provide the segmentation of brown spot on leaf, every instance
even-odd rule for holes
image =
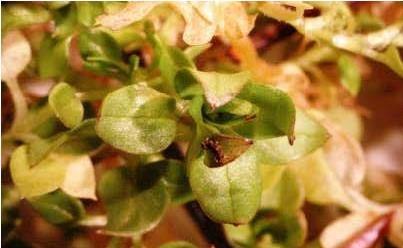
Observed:
[[[221,135],[215,135],[211,137],[207,137],[201,144],[202,148],[210,152],[213,156],[213,160],[212,167],[219,167],[229,163],[235,160],[247,150],[253,143],[253,141],[242,137],[233,136],[225,135],[219,134]]]

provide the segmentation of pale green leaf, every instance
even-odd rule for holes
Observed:
[[[61,121],[66,127],[71,128],[75,127],[82,121],[84,113],[84,109],[82,104],[80,100],[75,95],[76,91],[71,86],[66,83],[59,83],[50,91],[48,99],[50,105],[55,114]]]
[[[261,184],[259,172],[255,154],[253,150],[249,149],[237,159],[229,163],[224,166],[213,168],[208,167],[205,163],[206,154],[204,154],[198,157],[189,164],[189,178],[192,189],[195,196],[205,213],[213,220],[219,222],[237,224],[243,224],[249,222],[254,216],[260,204]]]
[[[314,151],[318,148],[324,145],[329,136],[325,128],[310,116],[301,110],[298,110],[296,115],[295,138],[294,144],[290,145],[286,137],[282,137],[258,140],[255,141],[255,148],[258,153],[261,163],[271,165],[286,164]]]
[[[63,183],[67,167],[66,162],[71,158],[54,155],[49,156],[32,168],[30,168],[27,151],[27,146],[21,146],[12,153],[10,164],[11,175],[14,183],[18,189],[22,197],[31,197],[45,194],[54,191]]]
[[[1,9],[1,22],[2,32],[7,31],[11,29],[17,29],[25,27],[31,25],[35,24],[44,23],[51,19],[51,15],[48,10],[45,9],[42,5],[31,3],[7,3],[7,5],[3,5]]]
[[[176,124],[173,119],[173,115],[175,108],[175,100],[167,95],[161,93],[148,87],[144,83],[125,87],[111,93],[104,99],[99,120],[96,127],[97,132],[100,137],[108,143],[117,148],[130,153],[138,154],[153,153],[158,152],[164,149],[174,140],[176,132]]]
[[[195,82],[201,84],[205,96],[207,101],[213,109],[217,108],[224,105],[229,102],[235,97],[239,94],[250,78],[250,74],[247,72],[242,72],[231,74],[220,73],[214,72],[205,72],[199,71],[195,69],[186,69],[180,73],[185,73],[185,71],[193,77]],[[189,79],[189,76],[185,77]]]
[[[319,150],[314,153],[306,157],[295,162],[292,167],[295,170],[296,174],[301,181],[303,185],[307,201],[317,204],[329,204],[334,203],[346,206],[350,201],[346,193],[341,181],[333,171],[326,161],[322,150]]]
[[[166,45],[159,36],[154,33],[148,32],[147,36],[153,46],[156,55],[154,63],[157,65],[160,71],[163,78],[168,81],[169,90],[173,89],[174,85],[174,80],[175,76],[179,69],[183,67],[187,67],[194,68],[195,66],[191,59],[187,57],[185,53],[177,47],[171,46]]]
[[[62,189],[67,193],[73,196],[83,198],[96,199],[95,192],[95,175],[91,160],[86,154],[81,156],[57,153],[51,153],[70,137],[71,133],[63,133],[54,140],[43,140],[27,145],[21,146],[14,151],[11,157],[10,166],[12,178],[22,197],[30,197],[44,194],[53,191],[58,188]],[[40,156],[36,155],[35,151],[40,152]],[[34,160],[34,163],[30,160]]]
[[[225,224],[224,227],[225,233],[229,240],[238,245],[241,247],[253,247],[254,237],[251,227],[249,224],[243,225],[237,225],[237,226],[230,224]]]
[[[105,205],[107,213],[108,220],[105,232],[112,235],[133,237],[133,236],[147,231],[155,227],[161,219],[169,201],[169,196],[161,179],[161,175],[160,168],[150,165],[146,165],[138,167],[124,167],[116,168],[105,173],[102,178],[99,184],[99,193],[101,198]]]
[[[304,195],[303,186],[296,174],[291,169],[286,169],[282,174],[280,179],[274,186],[263,191],[262,196],[261,207],[276,210],[284,214],[292,214],[297,212],[301,208],[304,201]]]
[[[103,13],[103,8],[102,3],[98,2],[92,2],[94,3],[88,2],[83,1],[81,2],[76,2],[77,14],[77,18],[78,22],[85,26],[89,27],[93,25],[95,22],[96,17]]]

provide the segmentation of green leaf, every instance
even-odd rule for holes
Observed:
[[[175,76],[179,69],[184,67],[195,68],[195,66],[191,59],[187,57],[183,51],[176,47],[166,45],[157,34],[150,33],[149,32],[147,36],[150,41],[154,49],[156,55],[154,63],[157,65],[160,71],[163,78],[168,82],[168,83],[172,90],[174,86],[174,80]]]
[[[99,194],[106,207],[108,221],[105,232],[112,235],[133,237],[134,235],[141,234],[155,227],[161,219],[169,201],[169,196],[161,179],[162,174],[160,168],[152,165],[145,165],[137,167],[121,167],[110,170],[104,174],[99,184]]]
[[[199,85],[193,76],[188,70],[184,69],[183,70],[175,71],[176,75],[174,79],[174,84],[175,90],[179,95],[181,98],[186,99],[190,99],[195,96],[203,95],[203,89],[200,84]]]
[[[155,153],[165,149],[174,140],[176,132],[176,123],[173,119],[173,114],[175,110],[175,100],[168,96],[150,88],[143,84],[139,84],[125,87],[111,93],[104,99],[101,110],[101,114],[98,122],[96,128],[98,135],[106,142],[117,148],[130,153],[139,154]]]
[[[223,223],[241,224],[249,222],[254,216],[259,207],[261,194],[261,184],[259,171],[254,151],[250,149],[234,161],[224,166],[213,168],[208,167],[205,163],[205,153],[193,160],[189,165],[188,170],[190,183],[194,194],[201,206],[203,210],[212,220]]]
[[[76,154],[74,155],[86,154],[91,152],[98,148],[102,144],[102,140],[97,136],[95,129],[95,119],[86,119],[78,126],[69,132],[69,138],[59,147],[55,149],[59,153]]]
[[[175,241],[167,243],[166,243],[159,247],[160,248],[196,248],[196,246],[191,243],[184,241]]]
[[[102,14],[103,10],[103,4],[100,2],[95,2],[91,3],[82,1],[84,2],[75,2],[77,10],[77,18],[78,22],[87,27],[94,25],[96,17],[101,14]]]
[[[44,219],[53,224],[65,224],[75,222],[84,217],[85,211],[83,204],[77,199],[73,198],[59,190],[45,195],[29,198],[28,201],[32,206]]]
[[[294,132],[295,116],[296,112],[295,107],[290,97],[285,93],[272,87],[254,84],[247,84],[238,96],[240,98],[248,101],[260,108],[256,118],[236,127],[235,130],[244,137],[256,139],[260,139],[273,138],[278,136],[287,135],[290,141],[293,141],[294,137]]]
[[[284,214],[293,214],[297,212],[302,206],[304,202],[304,198],[303,185],[295,174],[295,172],[289,169],[285,169],[281,176],[280,180],[272,187],[267,189],[263,191],[262,196],[261,207],[276,210]]]
[[[70,4],[70,2],[68,1],[58,1],[56,2],[46,2],[46,6],[51,10],[56,10],[64,7]]]
[[[202,96],[197,96],[192,99],[190,104],[188,112],[193,119],[196,125],[195,132],[189,147],[187,151],[186,159],[188,163],[197,157],[201,154],[201,145],[204,139],[208,137],[209,135],[218,134],[219,130],[213,126],[209,125],[203,121],[203,116],[202,111],[204,100]]]
[[[84,113],[84,109],[82,104],[80,100],[75,96],[76,91],[71,86],[66,83],[59,83],[50,91],[48,99],[50,105],[55,114],[62,122],[66,127],[71,128],[75,127],[82,121]]]
[[[355,17],[357,24],[357,28],[362,32],[374,31],[379,30],[385,27],[385,24],[382,19],[379,18],[375,16],[365,12],[360,12],[362,13],[358,13]]]
[[[72,36],[74,32],[76,32],[78,28],[77,17],[77,10],[75,5],[73,4],[69,4],[65,6],[58,9],[54,11],[55,31],[53,33],[53,37],[55,37],[61,39],[65,38],[69,36]]]
[[[271,235],[271,243],[278,245],[281,247],[299,247],[303,244],[307,234],[306,219],[302,212],[301,212],[290,215],[284,215],[280,214],[273,217],[262,216],[258,218],[252,223],[253,231],[257,237],[262,238],[266,235]]]
[[[213,72],[205,72],[199,71],[195,69],[185,69],[180,73],[186,73],[190,75],[186,76],[183,75],[179,78],[184,77],[189,80],[193,76],[193,81],[201,85],[205,96],[207,101],[213,109],[217,108],[224,105],[229,102],[240,93],[243,88],[250,78],[249,72],[242,72],[230,74],[221,73]],[[183,83],[189,84],[189,82],[185,82]]]
[[[12,153],[10,164],[11,175],[14,183],[18,189],[22,197],[31,197],[45,194],[54,191],[63,183],[67,166],[66,163],[70,158],[59,155],[53,155],[47,157],[31,169],[29,164],[27,146],[20,146]]]
[[[95,123],[95,119],[87,119],[74,128],[70,130],[65,132],[61,132],[49,138],[45,139],[40,139],[36,140],[29,144],[28,153],[29,161],[31,165],[35,165],[52,152],[58,150],[58,148],[60,152],[66,153],[66,150],[74,151],[74,149],[68,149],[72,144],[85,141],[94,142],[91,144],[89,144],[89,148],[93,148],[93,149],[99,145],[99,140],[96,136],[94,129]],[[80,152],[82,153],[86,151],[85,150]],[[79,145],[82,147],[83,144]]]
[[[35,165],[38,163],[51,153],[61,146],[61,145],[67,141],[69,137],[68,133],[59,133],[47,139],[39,139],[32,142],[28,145],[28,157],[30,165]]]
[[[175,160],[169,159],[171,160],[164,160],[149,164],[152,166],[160,166],[164,169],[163,180],[165,182],[166,188],[169,192],[171,201],[178,204],[182,204],[187,201],[193,198],[186,172],[185,166],[182,162]]]
[[[25,27],[30,25],[42,23],[49,21],[51,18],[49,11],[45,9],[42,5],[30,3],[7,3],[7,5],[3,5],[1,9],[1,23],[2,31],[5,32],[12,29],[17,29]]]
[[[255,118],[259,111],[258,107],[248,101],[237,98],[234,99],[222,106],[214,110],[210,108],[205,111],[206,120],[213,125],[219,124],[220,125],[230,126],[242,124],[244,122]]]
[[[355,97],[358,93],[360,89],[361,85],[361,78],[359,70],[357,66],[352,59],[352,58],[346,55],[343,55],[339,57],[338,61],[338,65],[341,75],[341,82],[344,87]]]
[[[53,77],[60,77],[65,74],[68,68],[69,46],[70,46],[71,36],[61,40],[52,39],[49,35],[43,39],[41,44],[38,56],[38,61],[39,73],[40,77],[46,78]]]
[[[105,75],[114,76],[120,79],[125,80],[129,79],[129,70],[126,64],[123,63],[122,58],[122,54],[119,46],[112,36],[105,32],[98,30],[94,31],[89,31],[81,32],[78,37],[78,42],[81,56],[84,61],[84,67],[89,70],[93,72],[101,75]]]
[[[307,114],[300,110],[298,110],[296,115],[295,136],[295,141],[293,145],[290,145],[286,137],[280,137],[268,139],[256,140],[254,146],[258,154],[261,163],[269,165],[287,164],[291,161],[298,159],[315,150],[323,145],[329,137],[329,135],[324,127]]]
[[[230,241],[236,244],[235,247],[254,247],[254,235],[252,231],[251,227],[249,224],[243,225],[237,225],[237,226],[230,224],[225,224],[224,227],[225,232]]]

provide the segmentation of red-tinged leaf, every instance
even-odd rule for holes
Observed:
[[[340,246],[340,248],[370,248],[374,247],[377,243],[385,237],[387,233],[390,221],[391,221],[392,213],[388,213],[378,217],[368,224],[365,228],[361,230]]]

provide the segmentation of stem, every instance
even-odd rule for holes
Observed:
[[[27,108],[27,104],[24,96],[18,84],[18,82],[16,78],[5,81],[7,82],[6,83],[6,84],[9,89],[12,96],[14,106],[15,110],[14,119],[11,128],[11,132],[14,132],[18,126],[22,121],[28,110]]]
[[[199,204],[195,200],[186,204],[185,206],[187,210],[198,226],[199,226],[200,230],[211,245],[216,248],[233,248],[227,239],[223,229],[222,225],[214,222],[205,215],[201,209]]]

